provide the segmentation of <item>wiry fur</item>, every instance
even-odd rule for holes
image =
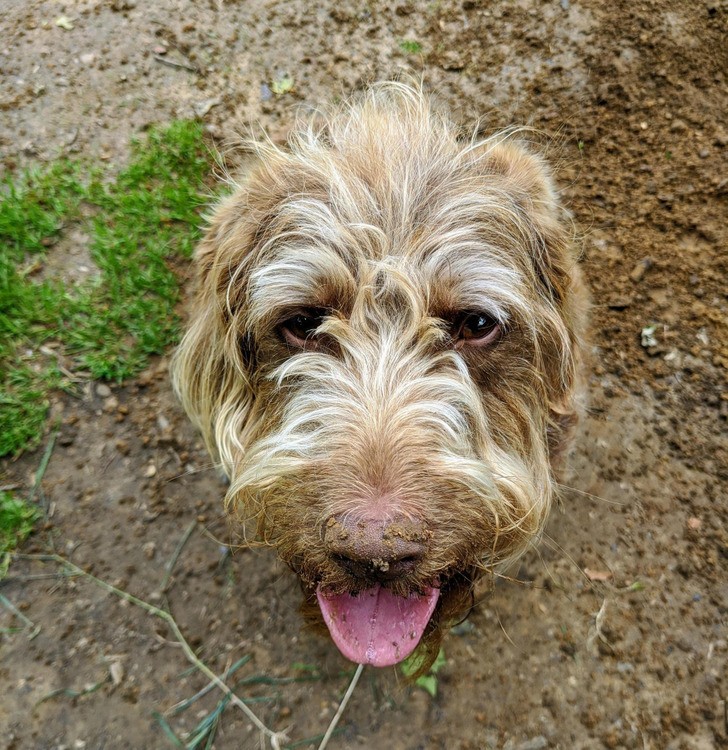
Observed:
[[[173,361],[173,379],[182,403],[231,480],[226,502],[230,511],[257,517],[259,533],[300,576],[309,600],[318,583],[333,591],[356,591],[357,582],[330,561],[322,542],[324,525],[335,514],[384,517],[393,512],[422,519],[433,533],[428,555],[415,570],[390,586],[401,595],[437,583],[444,593],[424,641],[434,655],[444,627],[467,608],[474,577],[521,554],[542,529],[554,492],[555,476],[578,414],[584,297],[570,239],[546,163],[507,134],[461,142],[450,122],[417,90],[397,83],[375,86],[357,101],[298,128],[284,150],[269,142],[255,143],[256,163],[215,209],[197,255],[199,282],[190,327]],[[492,347],[454,347],[445,321],[460,311],[487,312],[503,325],[503,338]],[[291,349],[281,337],[279,326],[294,310],[311,307],[330,310],[318,335],[325,344],[314,350]]]

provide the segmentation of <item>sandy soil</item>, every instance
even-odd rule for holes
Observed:
[[[472,0],[432,2],[202,2],[114,0],[4,1],[0,23],[0,170],[67,154],[124,163],[130,137],[174,117],[202,116],[211,139],[221,146],[235,127],[256,121],[281,140],[296,106],[315,106],[370,80],[423,69],[426,81],[465,123],[484,115],[488,127],[524,122],[552,134],[564,194],[583,233],[584,266],[594,297],[591,414],[584,425],[563,499],[540,549],[527,556],[514,579],[483,592],[468,625],[449,636],[436,700],[403,685],[395,670],[365,672],[331,748],[436,748],[705,750],[726,746],[728,560],[727,507],[728,246],[726,242],[728,11],[725,1]],[[26,545],[25,552],[56,550],[87,570],[152,603],[167,604],[192,645],[217,673],[245,654],[252,656],[238,676],[314,676],[310,682],[242,685],[241,695],[272,697],[253,706],[268,725],[301,739],[324,731],[348,683],[352,669],[327,640],[300,629],[298,584],[265,549],[228,551],[229,531],[221,515],[222,484],[170,394],[163,359],[136,381],[109,390],[90,383],[81,399],[58,398],[54,408],[63,425],[41,487],[50,512],[46,528]],[[80,578],[38,577],[58,572],[54,564],[16,562],[2,591],[41,631],[0,635],[0,748],[171,748],[154,717],[204,687],[163,622]],[[239,711],[227,709],[214,748],[257,748],[258,736]],[[28,487],[43,450],[3,465],[4,482]],[[192,728],[219,698],[212,692],[169,722],[179,734]],[[195,525],[163,591],[168,562],[191,522]],[[295,78],[294,91],[276,97],[269,88],[286,72]],[[655,344],[643,347],[640,331],[654,325]],[[421,54],[402,52],[401,40],[421,42]],[[19,619],[2,609],[0,627],[18,626]],[[61,15],[71,20],[72,30],[54,24]]]

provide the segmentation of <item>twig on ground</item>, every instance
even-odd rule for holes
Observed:
[[[185,710],[191,705],[209,692],[215,687],[214,683],[210,682],[203,688],[194,695],[175,704],[164,712],[164,716],[172,716]],[[251,657],[248,655],[239,660],[232,666],[228,665],[221,676],[221,680],[225,680],[239,668],[249,661]]]
[[[92,575],[59,555],[22,555],[24,559],[55,562],[92,581],[99,587],[165,621],[169,626],[189,661],[224,693],[229,698],[231,703],[242,711],[261,733],[261,738],[266,736],[273,750],[280,750],[283,742],[287,741],[288,737],[284,732],[276,732],[268,728],[257,716],[208,666],[197,657],[192,648],[186,640],[175,620],[170,613],[146,602]]]
[[[160,590],[162,592],[166,592],[169,585],[173,569],[180,555],[182,550],[189,539],[197,524],[197,521],[192,521],[182,536],[175,549],[172,556],[165,567],[165,576],[162,582]]]
[[[191,65],[186,63],[182,63],[167,59],[158,55],[154,55],[154,60],[160,63],[170,67],[187,70],[187,71],[200,74],[200,69]]]
[[[359,664],[356,671],[344,696],[335,715],[332,720],[317,750],[325,750],[329,740],[334,731],[339,720],[344,711],[360,677],[364,667],[364,664]]]
[[[6,585],[15,582],[26,582],[38,580],[58,580],[75,577],[75,573],[61,573],[36,574],[26,575],[7,575],[0,581],[0,585]]]
[[[36,625],[21,612],[4,596],[0,593],[0,602],[19,619],[23,622],[26,628],[32,628],[32,629],[28,636],[28,640],[32,640],[40,633],[41,629],[40,625]]]
[[[602,642],[611,647],[611,645],[603,634],[602,629],[606,613],[607,603],[607,599],[604,599],[602,604],[598,612],[595,617],[595,623],[593,632],[589,636],[587,640],[587,646],[590,650],[594,646],[597,639],[601,640]]]

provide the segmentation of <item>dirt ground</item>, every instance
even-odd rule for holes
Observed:
[[[550,152],[583,239],[583,263],[594,299],[591,410],[580,435],[561,509],[554,512],[541,548],[528,555],[512,580],[478,592],[479,603],[469,620],[446,639],[436,698],[404,685],[396,670],[365,671],[330,748],[436,748],[705,750],[727,746],[728,481],[728,257],[726,200],[728,171],[728,6],[724,0],[517,0],[368,3],[363,0],[208,2],[113,0],[4,1],[0,21],[0,170],[70,154],[123,164],[131,136],[176,117],[202,117],[211,140],[222,147],[235,128],[258,122],[280,141],[297,106],[314,107],[369,81],[415,71],[465,123],[483,116],[488,127],[524,122],[556,137]],[[172,397],[162,358],[138,379],[118,387],[88,383],[81,398],[58,397],[52,409],[62,424],[42,485],[49,520],[23,552],[56,551],[97,576],[153,604],[168,606],[191,644],[216,672],[249,654],[235,678],[309,677],[308,681],[249,680],[238,693],[270,700],[251,704],[267,724],[297,740],[324,732],[353,672],[328,640],[301,629],[297,581],[264,549],[228,551],[230,533],[222,516],[223,485]],[[60,577],[54,563],[17,561],[1,591],[39,630],[0,635],[0,748],[172,748],[155,717],[208,684],[189,664],[165,622],[80,578]],[[226,709],[213,748],[258,748],[258,734],[238,709]],[[44,447],[2,466],[2,482],[28,491]],[[167,721],[180,736],[194,727],[221,697],[213,691]],[[294,78],[294,90],[279,96],[270,91],[286,72]],[[23,624],[3,607],[0,629]],[[421,52],[405,51],[402,40],[421,43]],[[192,523],[191,535],[175,559],[175,551]]]

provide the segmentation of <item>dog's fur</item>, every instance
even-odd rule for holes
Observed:
[[[231,480],[226,500],[229,511],[256,518],[260,535],[300,577],[309,604],[317,587],[333,593],[361,591],[370,573],[341,564],[327,542],[327,526],[343,518],[386,524],[388,518],[414,519],[427,538],[425,554],[383,585],[402,597],[436,585],[442,594],[423,639],[424,665],[436,653],[444,628],[467,611],[475,577],[517,558],[542,531],[580,406],[585,296],[574,256],[573,242],[545,162],[510,134],[460,141],[457,130],[419,90],[399,83],[375,86],[355,101],[300,126],[283,150],[269,142],[255,143],[256,163],[216,208],[197,254],[199,282],[189,329],[173,361],[173,382],[185,408]],[[471,322],[492,323],[489,341],[474,339]],[[312,311],[319,328],[301,332],[295,322]]]

